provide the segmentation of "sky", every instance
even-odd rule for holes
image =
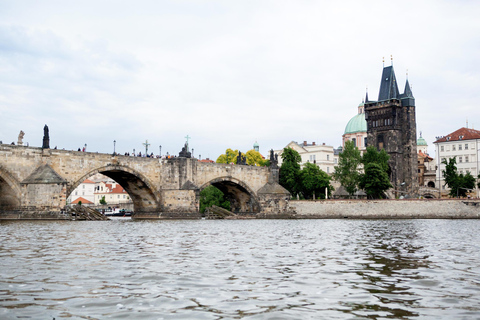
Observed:
[[[354,116],[367,90],[371,101],[377,99],[383,65],[393,64],[399,88],[403,94],[407,73],[416,101],[417,137],[421,131],[429,146],[429,153],[433,155],[435,137],[446,135],[462,127],[480,128],[480,1],[417,1],[325,1],[241,0],[233,1],[145,0],[127,1],[1,0],[0,8],[0,140],[4,143],[16,142],[20,130],[25,131],[24,144],[41,147],[44,124],[49,126],[51,148],[74,150],[87,146],[87,151],[100,153],[145,151],[144,141],[148,140],[150,153],[179,154],[188,136],[195,157],[215,159],[228,148],[248,151],[258,142],[262,154],[285,147],[290,141],[323,143],[336,147],[340,146],[346,124]]]

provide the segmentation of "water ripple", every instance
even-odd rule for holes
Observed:
[[[37,319],[86,318],[90,319],[121,318],[166,319],[370,319],[429,319],[448,318],[463,319],[480,318],[480,236],[478,232],[480,220],[256,220],[228,221],[203,220],[195,221],[135,221],[119,219],[107,222],[61,222],[29,221],[0,222],[0,319],[32,318]]]

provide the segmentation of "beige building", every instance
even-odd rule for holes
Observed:
[[[442,189],[443,190],[447,190],[442,173],[443,170],[445,170],[445,166],[442,162],[444,159],[448,161],[448,159],[455,157],[458,173],[466,174],[468,171],[476,178],[479,173],[479,160],[480,138],[480,131],[464,127],[442,137],[438,137],[435,142],[437,163],[438,168],[436,174],[437,180]],[[479,197],[478,189],[477,189],[476,193]]]
[[[305,141],[301,144],[300,144],[292,140],[285,148],[291,148],[299,153],[301,157],[301,168],[306,163],[313,163],[317,165],[320,169],[329,174],[332,174],[334,171],[334,167],[338,162],[338,152],[336,155],[332,146],[325,145],[325,143],[320,145],[313,142],[310,144]],[[278,154],[278,165],[281,166],[282,162],[281,156],[283,152],[283,148],[282,150],[275,150],[274,153]]]

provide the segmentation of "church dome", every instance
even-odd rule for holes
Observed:
[[[419,137],[421,138],[417,139],[417,146],[426,146],[428,145],[426,141],[423,137]]]
[[[347,134],[361,132],[367,132],[367,123],[365,119],[365,113],[360,113],[358,114],[352,118],[350,120],[347,124],[344,134]]]

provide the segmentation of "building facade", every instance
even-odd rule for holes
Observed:
[[[367,96],[365,103],[365,118],[367,122],[367,146],[373,145],[379,150],[384,149],[390,156],[389,164],[390,168],[390,180],[397,195],[398,196],[405,194],[412,198],[418,196],[418,162],[416,140],[415,100],[412,93],[408,80],[406,81],[404,93],[400,95],[394,71],[393,66],[384,67],[377,101],[369,101]]]
[[[301,157],[301,167],[303,167],[305,163],[313,163],[317,165],[320,169],[329,174],[332,174],[334,171],[334,167],[338,162],[338,151],[336,154],[333,147],[329,146],[324,143],[320,145],[313,142],[310,144],[305,141],[301,144],[300,144],[292,140],[285,148],[291,148],[299,153]],[[283,152],[283,148],[282,150],[275,150],[274,153],[278,154],[278,165],[281,166],[282,162],[281,156]]]
[[[466,174],[468,171],[475,177],[477,177],[479,173],[479,159],[480,137],[480,131],[463,127],[447,135],[440,137],[434,142],[436,150],[437,164],[438,169],[437,170],[436,175],[438,183],[442,190],[448,190],[448,186],[445,186],[445,183],[442,171],[445,170],[445,166],[442,162],[451,158],[455,157],[458,173]],[[478,188],[475,195],[480,196]]]

